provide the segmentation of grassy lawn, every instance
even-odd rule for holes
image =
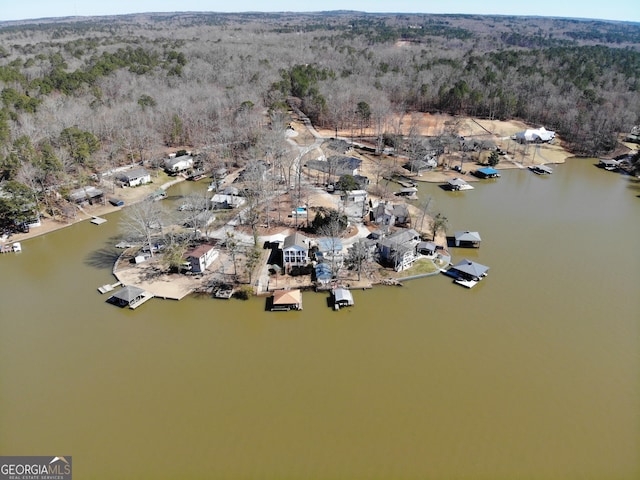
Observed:
[[[426,274],[431,273],[438,271],[438,269],[432,261],[428,259],[423,258],[415,261],[411,268],[408,269],[401,272],[403,277]]]

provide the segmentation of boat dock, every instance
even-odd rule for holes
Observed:
[[[135,309],[147,301],[155,297],[152,293],[145,291],[139,299],[134,302],[132,302],[129,306],[130,309]]]
[[[12,244],[7,244],[0,246],[0,253],[17,253],[22,251],[21,243],[19,242],[15,242]]]
[[[122,285],[123,284],[119,281],[113,284],[106,284],[98,288],[99,293],[103,294],[112,291],[116,288]]]
[[[234,290],[231,285],[221,285],[214,288],[212,294],[214,298],[223,299],[229,299],[233,296]]]
[[[90,222],[96,225],[100,225],[107,222],[107,220],[103,218],[99,217],[93,216]]]

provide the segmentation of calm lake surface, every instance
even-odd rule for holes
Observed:
[[[203,479],[207,478],[316,479],[640,479],[640,197],[630,178],[598,169],[590,159],[572,159],[545,178],[524,170],[504,171],[498,181],[477,182],[473,191],[450,193],[434,185],[420,185],[420,196],[433,195],[433,210],[443,212],[450,220],[449,230],[478,230],[483,240],[480,250],[452,249],[454,261],[467,257],[491,267],[488,278],[471,291],[457,286],[444,275],[408,282],[402,287],[384,287],[354,292],[355,308],[335,312],[328,308],[324,294],[304,293],[303,312],[265,313],[263,299],[224,301],[192,296],[180,302],[152,300],[135,311],[113,308],[95,288],[111,281],[119,214],[111,214],[101,227],[86,222],[23,243],[23,253],[0,256],[0,455],[72,455],[78,479]]]

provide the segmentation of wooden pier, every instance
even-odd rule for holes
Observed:
[[[106,284],[98,288],[99,293],[103,294],[112,291],[116,288],[122,285],[123,284],[119,281],[113,284]]]

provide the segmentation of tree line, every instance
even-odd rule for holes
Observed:
[[[212,162],[242,164],[259,159],[274,159],[286,165],[292,153],[281,145],[282,119],[292,101],[316,123],[332,129],[375,130],[380,146],[391,137],[399,140],[397,127],[389,119],[413,112],[440,112],[500,119],[515,118],[556,130],[576,154],[599,155],[615,148],[617,132],[627,132],[640,121],[640,26],[634,23],[585,21],[563,19],[451,15],[366,14],[355,12],[329,12],[313,14],[179,14],[129,15],[76,21],[67,19],[0,24],[0,180],[17,182],[31,189],[39,202],[54,191],[90,182],[91,174],[128,163],[156,161],[167,146],[186,146],[206,153]]]

